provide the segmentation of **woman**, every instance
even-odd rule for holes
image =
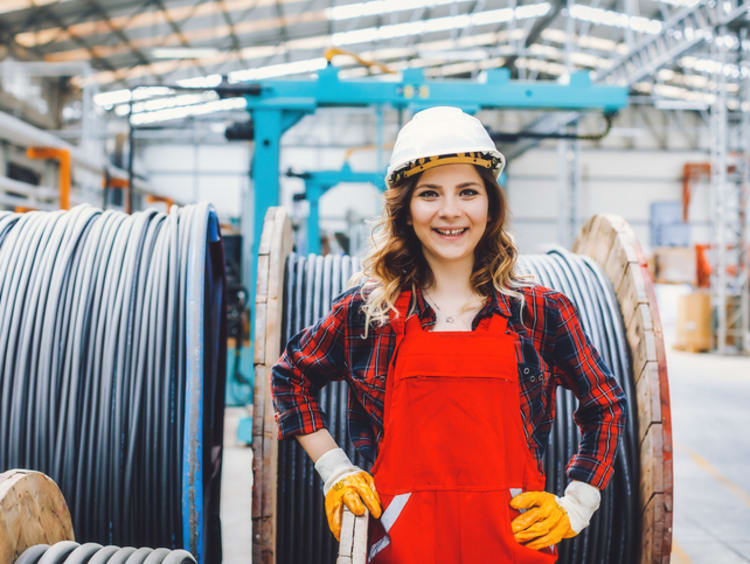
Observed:
[[[339,538],[344,503],[358,516],[367,508],[377,521],[371,522],[369,561],[378,563],[477,562],[555,562],[554,545],[586,528],[613,471],[613,461],[624,422],[624,394],[582,330],[574,305],[562,294],[519,278],[514,271],[517,252],[505,226],[508,206],[496,179],[505,163],[480,121],[455,107],[437,107],[418,112],[399,132],[388,169],[385,208],[358,281],[335,300],[328,316],[292,338],[272,372],[272,387],[280,438],[295,436],[311,458],[324,483],[326,515],[333,534]],[[571,389],[580,401],[575,417],[583,436],[578,450],[566,469],[571,481],[561,498],[543,491],[545,483],[541,461],[553,418],[557,384]],[[326,430],[315,395],[327,381],[344,378],[349,384],[349,431],[356,448],[370,460],[377,457],[369,473],[353,465]]]

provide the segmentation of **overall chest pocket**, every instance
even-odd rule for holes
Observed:
[[[391,422],[393,426],[386,431],[386,438],[390,432],[394,454],[416,476],[415,485],[429,489],[450,489],[456,487],[477,490],[495,489],[506,485],[499,477],[507,472],[498,473],[498,468],[505,468],[512,445],[505,443],[517,433],[517,428],[510,424],[509,415],[518,417],[517,383],[501,374],[425,375],[414,373],[402,377],[394,389],[393,414],[398,414]]]

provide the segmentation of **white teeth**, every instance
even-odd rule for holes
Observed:
[[[435,229],[440,233],[446,235],[454,235],[462,233],[465,229],[466,228],[463,228],[459,229],[449,230],[445,230]]]

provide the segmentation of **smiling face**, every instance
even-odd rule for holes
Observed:
[[[473,261],[473,253],[485,230],[488,219],[488,197],[484,181],[472,164],[448,164],[426,170],[419,179],[412,193],[409,204],[410,217],[408,221],[420,242],[425,257],[430,264],[463,261]]]

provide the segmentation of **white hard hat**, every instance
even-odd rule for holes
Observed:
[[[399,131],[392,153],[386,176],[386,185],[391,186],[398,184],[404,179],[436,166],[457,163],[468,163],[478,165],[493,170],[497,177],[505,166],[505,157],[497,149],[487,131],[478,119],[464,112],[459,107],[445,106],[437,106],[417,112]]]

